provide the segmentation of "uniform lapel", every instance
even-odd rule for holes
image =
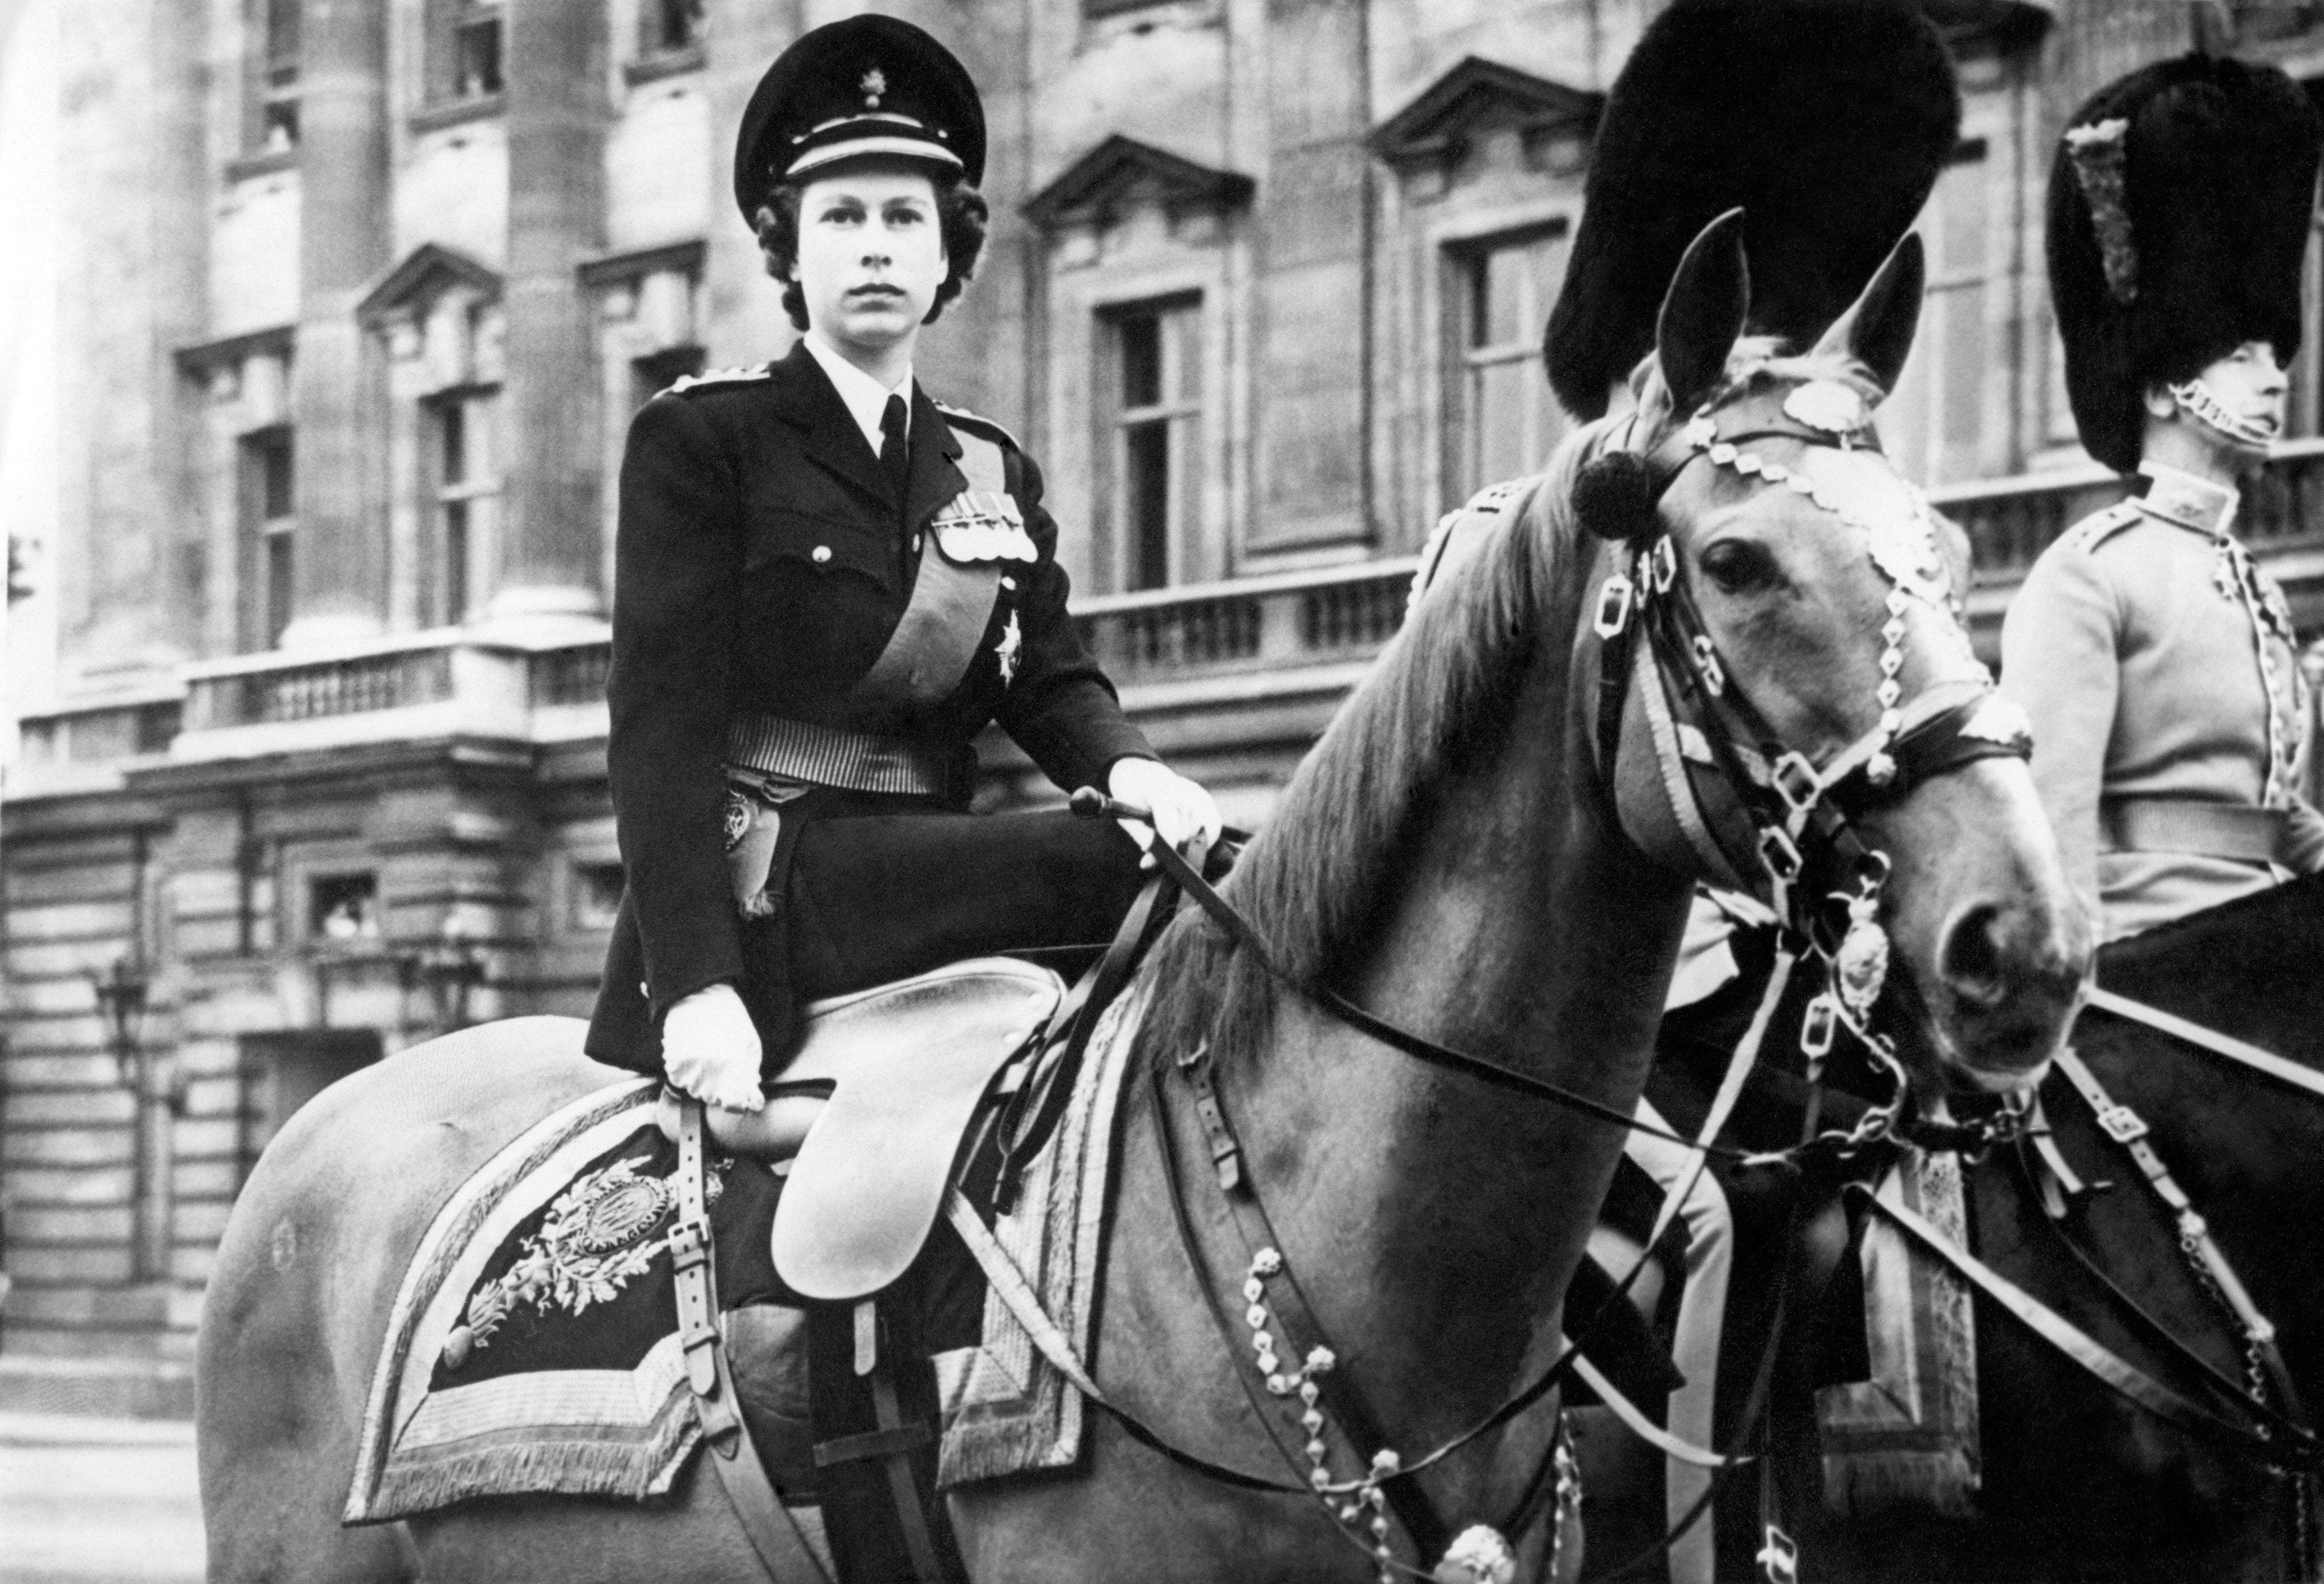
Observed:
[[[892,496],[877,458],[830,380],[802,342],[773,368],[778,413],[801,432],[801,454],[876,501],[893,508]]]
[[[908,531],[918,531],[936,511],[967,487],[967,481],[955,464],[963,447],[927,394],[915,380],[910,423],[910,467],[904,519]]]

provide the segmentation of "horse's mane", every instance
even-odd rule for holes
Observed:
[[[1291,978],[1302,984],[1329,984],[1377,925],[1379,905],[1407,853],[1414,826],[1446,778],[1499,745],[1537,644],[1570,642],[1590,550],[1577,545],[1571,500],[1574,474],[1629,422],[1618,417],[1587,424],[1558,446],[1533,490],[1511,502],[1498,530],[1426,594],[1299,768],[1223,889]],[[1274,997],[1269,975],[1200,909],[1186,909],[1166,929],[1148,959],[1146,980],[1153,990],[1137,1042],[1144,1060],[1181,1055],[1205,1041],[1221,1063],[1250,1059],[1267,1044]],[[1878,387],[1851,357],[1784,357],[1776,341],[1751,336],[1737,343],[1719,401],[1762,378],[1842,380],[1877,401]],[[1650,358],[1635,382],[1644,408],[1668,405]]]
[[[1412,828],[1446,777],[1499,744],[1537,644],[1569,641],[1572,622],[1554,620],[1562,603],[1578,613],[1580,564],[1569,502],[1574,474],[1619,420],[1601,419],[1572,434],[1556,449],[1535,488],[1511,499],[1497,529],[1439,585],[1433,585],[1298,769],[1222,889],[1298,983],[1324,984],[1376,924],[1378,905],[1406,854]],[[1184,1053],[1206,1040],[1219,1061],[1246,1059],[1266,1043],[1272,999],[1269,977],[1204,914],[1190,908],[1172,922],[1149,955],[1147,978],[1154,991],[1139,1033],[1139,1050],[1159,1058]]]

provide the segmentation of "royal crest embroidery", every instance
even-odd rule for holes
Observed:
[[[1004,687],[1012,682],[1021,658],[1022,635],[1016,611],[1012,610],[1010,613],[1004,629],[996,645],[996,653],[1000,676]]]
[[[638,1160],[624,1157],[581,1177],[552,1202],[540,1229],[524,1241],[512,1266],[471,1295],[461,1321],[447,1335],[441,1353],[446,1368],[456,1370],[521,1307],[556,1308],[577,1316],[595,1303],[608,1303],[669,1247],[669,1236],[655,1237],[670,1221],[678,1196],[668,1180],[641,1174]],[[724,1174],[733,1165],[728,1157],[711,1160],[705,1184],[706,1204],[723,1194]]]

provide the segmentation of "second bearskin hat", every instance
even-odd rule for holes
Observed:
[[[1751,330],[1809,342],[1846,309],[1916,216],[1956,144],[1961,107],[1950,57],[1940,36],[1914,0],[1676,0],[1645,32],[1615,83],[1597,135],[1586,181],[1583,216],[1543,347],[1553,388],[1567,409],[1587,419],[1603,413],[1609,391],[1652,346],[1659,306],[1685,248],[1706,223],[1741,206],[1753,289]]]
[[[2275,68],[2196,53],[2144,67],[2098,91],[2070,120],[2055,155],[2048,196],[2047,250],[2052,299],[2065,349],[2068,394],[2085,449],[2117,472],[2135,471],[2141,455],[2145,385],[2182,382],[2246,341],[2264,340],[2288,363],[2301,343],[2301,269],[2311,221],[2324,125],[2301,87]]]

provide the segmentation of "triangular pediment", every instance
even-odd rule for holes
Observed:
[[[1155,204],[1174,215],[1202,210],[1222,210],[1248,203],[1256,184],[1246,175],[1209,167],[1122,134],[1113,134],[1075,161],[1026,202],[1025,212],[1035,226],[1047,230],[1084,217],[1099,217],[1144,204]]]
[[[1394,166],[1457,158],[1478,130],[1512,125],[1529,135],[1568,130],[1585,132],[1593,127],[1604,103],[1604,95],[1566,86],[1503,64],[1471,55],[1444,73],[1410,103],[1375,129],[1368,141],[1375,153]]]
[[[445,290],[464,286],[485,299],[497,299],[503,288],[503,275],[473,257],[442,244],[422,243],[384,275],[364,296],[357,307],[357,318],[367,323],[403,310],[422,309]]]

